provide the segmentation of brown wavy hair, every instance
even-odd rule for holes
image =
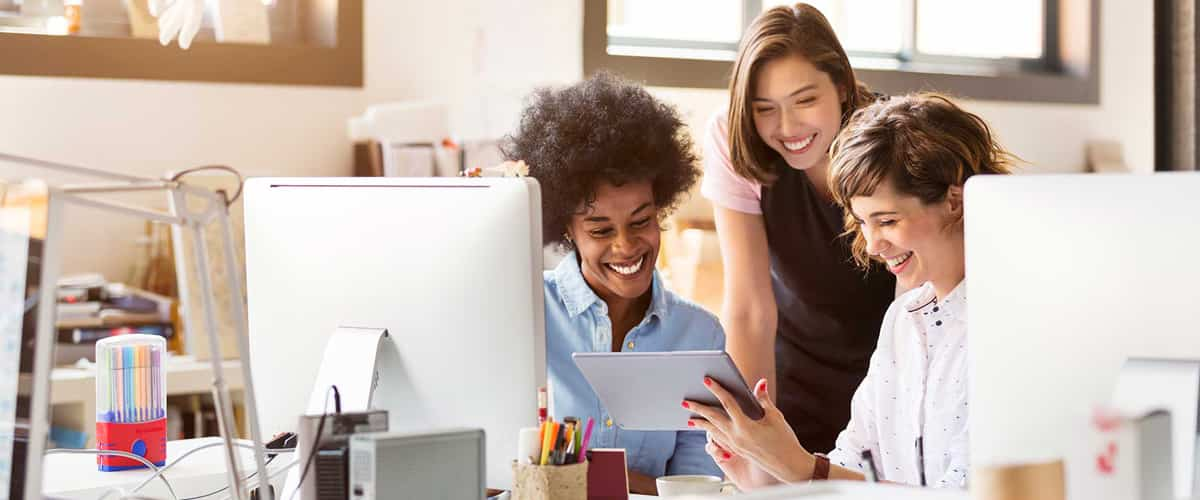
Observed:
[[[845,100],[842,105],[843,126],[853,111],[873,101],[874,95],[857,80],[848,58],[831,25],[820,11],[807,3],[798,3],[792,6],[776,7],[762,13],[751,23],[740,43],[730,79],[730,95],[728,115],[730,158],[734,171],[742,177],[768,186],[778,177],[775,169],[780,156],[759,137],[754,125],[751,105],[758,71],[766,62],[795,55],[802,56],[818,69],[828,75]]]
[[[856,112],[832,143],[829,182],[834,199],[845,210],[845,235],[852,238],[852,256],[863,269],[870,266],[870,258],[866,251],[866,242],[850,209],[850,200],[857,196],[869,196],[886,180],[899,193],[915,197],[926,204],[942,202],[951,186],[962,186],[970,176],[982,174],[1008,174],[1018,158],[998,145],[990,128],[982,118],[961,108],[947,97],[932,93],[917,93],[879,101]]]

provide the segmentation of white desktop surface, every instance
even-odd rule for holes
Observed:
[[[151,475],[148,469],[112,472],[97,471],[95,455],[56,454],[45,457],[43,471],[43,495],[57,498],[94,499],[115,487],[123,488],[128,491]],[[818,483],[781,486],[733,496],[747,500],[873,500],[884,498],[891,500],[966,500],[970,498],[966,491],[958,490],[950,491],[848,481],[827,481]],[[226,482],[224,458],[220,447],[213,447],[193,454],[164,474],[180,498],[203,495],[225,486]],[[211,437],[168,442],[168,463],[190,450],[206,444],[220,442],[220,438]],[[151,498],[170,498],[163,484],[157,479],[139,491],[139,495]],[[244,476],[253,471],[253,457],[250,449],[240,448]],[[273,473],[293,460],[290,454],[281,454],[268,468]],[[654,499],[659,497],[633,494],[630,499]],[[284,475],[280,474],[273,482],[278,492]],[[725,498],[726,496],[680,498]],[[256,485],[257,477],[250,481]]]
[[[966,500],[971,498],[966,490],[943,490],[877,483],[868,483],[857,481],[823,481],[814,483],[805,483],[781,486],[735,495],[697,496],[675,497],[684,500],[718,499],[730,497],[746,500],[877,500],[881,499],[896,500]],[[659,497],[640,495],[630,495],[630,499],[654,499]]]
[[[815,483],[805,483],[783,486],[742,495],[737,498],[748,500],[785,500],[789,499],[840,500],[876,500],[880,499],[899,500],[967,500],[970,496],[966,490],[933,489],[891,484],[869,483],[858,481],[823,481]]]
[[[153,474],[149,469],[107,472],[97,470],[95,454],[53,454],[45,457],[43,464],[43,494],[49,497],[79,499],[95,499],[110,489],[119,487],[128,491]],[[209,493],[226,485],[225,466],[223,448],[218,446],[196,452],[164,473],[180,499]],[[167,460],[168,464],[188,451],[205,444],[222,442],[220,438],[210,437],[167,442]],[[137,493],[141,496],[156,498],[171,498],[162,481],[156,479]],[[244,476],[254,472],[254,466],[252,449],[238,447]],[[272,473],[293,461],[291,454],[281,454],[267,467]],[[277,492],[284,476],[280,475],[276,480]],[[251,479],[252,484],[257,484],[258,478]]]

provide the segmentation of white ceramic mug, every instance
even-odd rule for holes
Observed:
[[[717,476],[703,475],[672,475],[657,478],[656,483],[659,495],[664,497],[688,495],[719,495],[727,483]]]

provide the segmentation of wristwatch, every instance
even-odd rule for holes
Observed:
[[[814,469],[811,478],[812,481],[823,480],[828,480],[830,469],[830,462],[827,456],[821,453],[817,453],[813,455],[815,460],[814,465]]]

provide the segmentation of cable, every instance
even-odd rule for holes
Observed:
[[[193,453],[210,448],[220,446],[224,446],[224,442],[209,442],[209,444],[195,447],[175,459],[170,463],[164,466],[137,486],[132,489],[130,493],[137,493],[139,489],[143,488],[157,477],[166,474],[167,470],[179,463]],[[276,450],[267,450],[271,453],[287,453],[294,452],[296,448],[276,448]],[[252,450],[257,447],[253,445],[248,445],[243,442],[234,442],[234,446],[249,448]]]
[[[100,497],[96,500],[104,500],[110,496],[114,492],[118,494],[117,500],[157,500],[148,497],[126,494],[124,490],[120,488],[114,487],[107,491]]]
[[[288,471],[294,466],[298,465],[299,460],[298,458],[277,470],[272,472],[269,472],[267,476],[268,482],[272,481],[281,474]],[[226,496],[221,498],[224,500],[231,500],[231,496]],[[182,499],[185,500],[197,500],[194,497],[189,499]]]
[[[156,465],[140,455],[121,451],[113,450],[79,449],[65,449],[59,448],[44,451],[44,455],[61,454],[80,454],[109,455],[118,456],[135,460],[141,463],[157,473],[160,469]],[[173,488],[167,479],[162,476],[158,476],[164,484],[173,499],[179,500]]]
[[[303,487],[303,482],[315,458],[317,449],[320,443],[326,418],[329,414],[327,409],[329,401],[329,397],[331,393],[337,394],[336,386],[332,385],[327,390],[324,402],[322,408],[322,414],[318,424],[312,446],[306,459],[299,478],[297,482],[297,487],[293,490],[289,500],[294,499],[296,495]]]
[[[104,500],[114,493],[117,493],[117,500],[157,500],[148,497],[133,495],[129,495],[124,489],[117,487],[113,487],[106,491],[99,497],[95,500]]]
[[[98,496],[97,500],[104,500],[108,498],[113,492],[117,493],[118,500],[126,496],[126,492],[122,489],[117,487],[113,487],[108,490],[99,497]]]
[[[223,447],[225,442],[213,442],[192,449],[181,455],[170,463],[159,469],[151,476],[133,488],[130,493],[136,493],[156,478],[161,476],[169,469],[182,461],[189,456],[199,451],[215,447]],[[234,445],[243,448],[256,449],[257,445],[235,442]],[[271,453],[282,453],[293,452],[294,448],[290,449],[282,449],[266,450]]]
[[[177,181],[184,176],[191,173],[207,170],[218,170],[233,174],[238,180],[238,186],[237,190],[232,197],[226,196],[226,207],[230,206],[240,198],[244,187],[244,178],[239,171],[231,167],[222,165],[208,165],[191,168],[178,172],[169,179],[171,181]],[[217,190],[223,194],[224,196],[224,190]]]
[[[229,488],[227,485],[219,489],[206,494],[192,497],[188,497],[180,500],[197,500],[213,496],[225,491]],[[256,470],[243,478],[243,481],[248,481],[256,475],[258,471]],[[265,461],[267,466],[277,457],[273,456]]]

